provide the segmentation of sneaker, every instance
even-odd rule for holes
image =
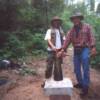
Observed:
[[[82,88],[82,85],[80,84],[75,84],[74,87],[77,88]]]

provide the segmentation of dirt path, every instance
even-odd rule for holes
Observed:
[[[0,100],[49,100],[49,97],[45,96],[42,87],[41,89],[41,84],[43,80],[44,76],[45,66],[45,60],[43,59],[39,60],[34,60],[32,64],[31,68],[35,68],[37,70],[38,74],[38,75],[33,77],[31,76],[20,76],[20,75],[16,73],[17,72],[13,70],[3,71],[0,72],[0,76],[5,76],[10,77],[8,78],[12,80],[12,84],[5,86],[0,86]],[[72,95],[71,100],[100,100],[100,73],[95,70],[91,69],[91,83],[89,91],[89,95],[88,96],[84,98],[80,98],[79,94],[80,92],[80,90],[76,89],[72,90],[74,91],[73,93],[73,97]],[[70,77],[73,82],[74,85],[76,83],[75,76],[73,71],[73,67],[72,60],[73,62],[72,55],[72,51],[70,48],[68,52],[69,56],[67,56],[64,60],[63,68],[64,76],[65,77]]]

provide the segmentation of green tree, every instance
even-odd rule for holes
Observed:
[[[90,0],[90,11],[94,11],[95,7],[95,0]]]
[[[97,7],[97,9],[96,13],[99,14],[100,14],[100,2]]]

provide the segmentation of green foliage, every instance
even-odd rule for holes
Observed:
[[[60,0],[48,0],[48,8],[49,16],[51,17],[56,15],[60,15],[63,10],[64,6],[64,1]]]
[[[36,33],[34,36],[32,42],[33,40],[33,48],[36,49],[41,50],[39,49],[45,50],[45,46],[43,45],[45,45],[44,36],[43,34]]]
[[[67,32],[72,26],[72,24],[69,18],[75,10],[82,12],[83,13],[85,17],[85,21],[93,26],[93,30],[95,34],[94,34],[96,38],[96,44],[98,55],[93,59],[91,61],[92,64],[100,64],[100,32],[99,34],[100,26],[100,17],[97,16],[94,11],[94,1],[96,0],[89,0],[87,3],[90,5],[85,5],[85,1],[82,3],[73,4],[74,0],[69,0],[65,1],[69,4],[64,5],[64,0],[13,0],[15,1],[11,0],[10,1],[9,3],[8,0],[5,0],[3,3],[3,0],[1,0],[0,3],[0,11],[4,13],[1,13],[0,16],[0,21],[2,25],[0,32],[0,59],[9,58],[15,58],[20,59],[18,58],[23,58],[26,56],[31,55],[35,56],[40,55],[45,53],[46,48],[46,44],[44,40],[44,35],[45,31],[49,25],[48,24],[53,16],[59,16],[63,19],[63,23],[62,27],[63,27],[65,32]],[[99,7],[100,9],[99,5],[98,8],[97,12],[99,15]],[[3,24],[2,19],[3,18],[4,22]],[[2,30],[5,30],[5,32],[2,32]],[[2,42],[1,40],[3,40],[3,44]],[[5,18],[2,17],[4,17],[5,14]],[[11,27],[11,31],[10,29]]]
[[[21,67],[23,68],[19,69],[19,74],[24,76],[29,75],[34,75],[32,76],[37,75],[37,73],[35,69],[33,69],[26,67]]]
[[[8,43],[9,50],[13,51],[12,52],[12,56],[11,54],[12,57],[18,57],[16,58],[21,57],[26,55],[25,49],[27,48],[25,48],[23,43],[15,36],[17,35],[11,35],[9,38],[8,42],[9,44]]]
[[[37,14],[35,9],[31,9],[33,8],[29,6],[30,7],[25,8],[27,9],[23,8],[20,8],[19,11],[19,17],[18,15],[19,19],[20,19],[24,21],[28,21],[27,22],[34,20],[34,18]],[[35,15],[35,16],[34,17],[34,15]]]
[[[100,30],[99,32],[100,24],[100,18],[93,14],[89,15],[87,15],[87,17],[86,22],[90,23],[93,27],[93,30],[95,34],[94,33],[96,40],[96,45],[97,53],[96,57],[92,58],[91,60],[91,64],[97,66],[99,65],[100,67]]]
[[[31,54],[31,55],[35,56],[37,55],[41,55],[46,50],[44,38],[44,35],[40,33],[34,33],[29,30],[23,30],[23,31],[11,33],[10,34],[8,38],[7,43],[6,43],[4,48],[0,49],[0,55],[1,59],[10,58],[18,58],[16,59],[22,58]]]
[[[63,29],[67,32],[72,26],[72,24],[69,18],[70,18],[71,14],[71,13],[68,9],[70,8],[68,7],[69,8],[66,7],[63,12],[61,16],[61,17],[63,20]]]

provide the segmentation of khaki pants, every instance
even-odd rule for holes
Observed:
[[[52,51],[48,51],[47,63],[47,67],[46,71],[45,76],[47,79],[51,77],[53,72],[54,76],[54,80],[58,81],[63,80],[62,68],[61,67],[62,62],[62,58],[58,58],[56,57],[56,53]],[[54,70],[53,71],[53,69],[54,69]]]

